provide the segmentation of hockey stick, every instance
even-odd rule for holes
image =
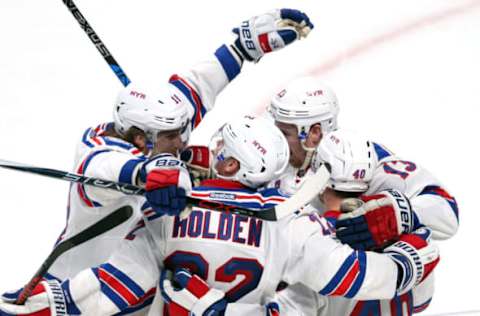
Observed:
[[[45,274],[59,256],[74,247],[94,238],[127,221],[133,215],[133,210],[131,206],[125,206],[116,210],[99,221],[70,238],[58,244],[53,250],[29,282],[25,285],[18,298],[16,304],[22,305],[30,295],[33,290],[42,279]]]
[[[306,205],[314,198],[323,191],[330,177],[330,173],[323,164],[315,174],[310,177],[293,196],[289,198],[285,201],[271,208],[251,209],[244,208],[231,204],[203,198],[191,196],[187,197],[187,202],[192,205],[222,211],[230,212],[234,214],[243,215],[271,221],[276,221],[290,214]],[[125,183],[118,182],[83,176],[78,174],[53,169],[36,167],[0,159],[0,167],[13,170],[42,175],[67,181],[89,185],[96,187],[115,190],[130,195],[145,195],[145,189],[141,187]]]
[[[131,82],[123,70],[118,63],[114,58],[100,38],[93,29],[80,11],[72,0],[62,0],[79,24],[80,26],[85,32],[112,70],[123,85],[123,86],[127,86]]]

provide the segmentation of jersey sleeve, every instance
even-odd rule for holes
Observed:
[[[121,246],[107,262],[96,267],[82,271],[74,277],[64,281],[62,287],[66,288],[73,307],[69,314],[104,315],[113,315],[120,312],[124,313],[135,310],[151,303],[155,294],[155,288],[159,278],[159,267],[157,263],[146,234],[137,233],[134,238],[123,242]]]
[[[326,228],[329,224],[315,213],[308,216],[301,216],[289,226],[289,234],[291,238],[289,261],[285,270],[284,281],[290,284],[301,283],[318,293],[325,296],[340,296],[362,300],[377,299],[390,299],[396,294],[396,286],[398,269],[395,263],[386,255],[375,253],[354,250],[347,245],[342,244],[331,236]]]
[[[217,96],[227,85],[231,81],[239,74],[242,66],[242,62],[235,52],[225,44],[218,48],[213,56],[194,66],[189,70],[182,73],[172,75],[169,82],[176,87],[180,91],[183,98],[191,107],[189,108],[192,119],[192,127],[195,128],[200,123],[207,111],[212,110]]]
[[[319,295],[307,287],[300,283],[291,285],[276,293],[273,301],[278,302],[280,309],[280,315],[296,315],[300,316],[317,315],[319,311],[326,305],[326,297]]]
[[[135,157],[126,153],[106,149],[94,151],[89,153],[81,160],[77,169],[77,173],[84,175],[88,177],[93,177],[106,180],[131,184],[136,184],[136,179],[137,173],[141,166],[144,160]],[[83,201],[87,205],[93,207],[98,207],[107,205],[115,201],[124,196],[121,192],[85,185],[77,184],[77,191]]]
[[[427,170],[414,162],[401,160],[394,157],[390,157],[382,162],[376,169],[367,194],[377,193],[387,189],[397,189],[406,195],[409,199],[420,223],[432,229],[432,237],[438,240],[450,238],[457,232],[459,223],[457,202],[437,179]]]

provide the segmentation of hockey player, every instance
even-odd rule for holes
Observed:
[[[370,190],[370,185],[377,172],[378,164],[375,152],[374,143],[366,138],[343,131],[336,131],[327,134],[318,147],[312,163],[313,171],[322,163],[328,163],[331,167],[330,189],[321,197],[326,209],[325,215],[332,221],[336,221],[338,217],[336,237],[358,249],[380,249],[398,239],[402,233],[414,230],[421,226],[406,196],[397,190],[392,190],[374,191],[369,195],[363,195]],[[381,300],[359,301],[339,297],[327,298],[317,294],[300,284],[295,284],[279,292],[276,298],[282,311],[296,315],[410,315],[414,312],[419,312],[427,306],[433,294],[433,280],[430,276],[412,290],[391,300]],[[357,221],[358,213],[366,211],[369,223],[375,223],[381,225],[386,222],[389,226],[389,234],[383,229],[376,227],[372,233],[365,228],[361,229],[360,225],[353,228],[346,225],[345,221]],[[354,208],[353,212],[341,215],[340,211],[342,200],[346,198],[359,198],[361,194],[361,200],[355,199]],[[369,227],[363,220],[363,227]],[[403,229],[402,225],[409,226]]]
[[[326,133],[337,129],[338,101],[332,90],[309,76],[294,81],[274,97],[268,110],[278,126],[287,137],[292,155],[289,168],[283,176],[270,184],[290,194],[294,193],[311,172],[309,164],[316,148]],[[395,189],[403,193],[407,201],[412,205],[414,218],[432,230],[432,238],[439,240],[447,239],[454,235],[458,228],[458,208],[455,200],[429,172],[414,162],[404,160],[395,155],[383,146],[372,142],[376,168],[365,195],[374,195],[384,190]],[[391,217],[379,216],[370,231],[378,231],[378,235],[394,236],[400,232],[391,229],[387,224]],[[362,247],[366,249],[367,243],[371,244],[373,240],[358,239],[352,234],[341,240],[350,244],[354,248]],[[429,297],[415,306],[416,311],[428,307]],[[382,211],[369,210],[371,219],[373,214],[378,214]],[[349,227],[351,231],[359,231],[358,227]],[[357,226],[365,225],[358,222]]]
[[[271,185],[279,188],[288,194],[293,194],[308,177],[312,157],[324,134],[337,129],[337,118],[339,110],[337,97],[331,89],[311,77],[306,77],[295,80],[273,98],[267,111],[273,118],[288,140],[291,154],[290,165],[285,174],[279,179],[274,181]],[[378,143],[373,143],[373,148],[378,167],[375,172],[369,189],[365,194],[369,195],[387,189],[397,189],[407,196],[411,203],[420,222],[433,230],[433,238],[441,240],[449,238],[454,235],[458,227],[458,208],[454,199],[429,172],[414,162],[403,160]]]
[[[317,292],[342,295],[359,299],[389,298],[408,291],[429,274],[438,261],[438,253],[435,247],[426,243],[420,234],[410,234],[385,249],[383,254],[371,252],[356,251],[332,238],[329,224],[316,213],[302,214],[295,213],[278,222],[268,222],[224,212],[213,211],[210,204],[203,207],[193,207],[187,218],[167,216],[146,220],[147,229],[139,228],[131,233],[107,263],[84,271],[60,284],[54,280],[41,282],[25,305],[19,306],[2,300],[0,310],[5,315],[92,315],[113,315],[138,302],[145,292],[155,286],[163,267],[175,270],[173,282],[167,279],[165,269],[159,285],[167,303],[158,310],[151,310],[151,315],[158,315],[162,311],[169,311],[171,315],[189,315],[189,309],[196,315],[250,315],[266,309],[260,305],[269,302],[281,279],[292,284],[299,282]],[[194,196],[203,196],[208,199],[225,201],[247,207],[270,207],[286,199],[275,189],[256,189],[274,178],[285,169],[289,158],[287,141],[276,127],[261,119],[245,118],[225,125],[213,139],[214,157],[214,170],[221,179],[212,179],[190,193]],[[182,164],[146,164],[147,182],[155,170],[155,179],[163,178],[163,186],[175,183],[188,192],[190,183],[180,181],[181,175],[188,173]],[[187,267],[196,274],[192,276],[188,271],[180,269]],[[268,303],[269,312],[274,312],[275,307]]]
[[[172,214],[183,208],[180,204],[177,210],[173,209],[164,210],[159,203],[159,195],[154,186],[146,182],[146,176],[142,172],[149,151],[148,144],[156,143],[153,153],[166,153],[177,154],[183,147],[191,130],[199,124],[207,111],[213,107],[216,97],[230,81],[238,75],[245,60],[256,63],[267,53],[279,50],[298,39],[306,37],[313,26],[307,15],[297,10],[289,9],[278,9],[250,18],[233,30],[236,34],[234,42],[230,45],[223,45],[216,50],[214,56],[195,66],[185,73],[172,76],[167,84],[153,91],[131,84],[120,92],[114,107],[113,123],[101,124],[84,132],[76,150],[74,171],[92,177],[146,186],[153,192],[148,192],[145,199],[77,184],[71,185],[68,202],[66,227],[57,241],[60,242],[76,234],[123,205],[132,205],[137,212],[129,220],[106,233],[66,252],[53,264],[45,278],[63,280],[88,267],[97,265],[107,260],[120,241],[143,216],[151,218],[166,213]],[[152,299],[154,292],[149,292],[144,299],[145,303]],[[157,163],[164,161],[159,157]]]
[[[305,14],[297,10],[283,9],[273,11],[251,18],[233,30],[237,36],[231,45],[222,45],[211,58],[195,66],[189,71],[171,77],[169,83],[152,91],[131,84],[120,93],[114,107],[114,122],[87,129],[84,133],[76,151],[75,164],[75,171],[88,176],[145,186],[146,176],[142,173],[150,143],[156,143],[153,153],[168,153],[176,155],[183,147],[191,130],[199,124],[207,111],[213,107],[216,97],[228,83],[238,75],[244,60],[258,62],[265,53],[278,50],[300,38],[305,37],[314,26]],[[153,191],[147,194],[148,203],[142,198],[127,196],[118,193],[81,185],[72,185],[69,196],[67,226],[58,241],[59,242],[77,233],[105,216],[120,206],[127,204],[135,205],[139,211],[130,220],[105,234],[71,250],[58,259],[49,271],[48,277],[54,277],[62,280],[87,267],[93,266],[105,261],[116,247],[118,242],[142,216],[160,216],[164,211],[158,204],[158,197]]]

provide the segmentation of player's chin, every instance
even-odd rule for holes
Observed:
[[[303,160],[298,157],[295,157],[295,154],[292,154],[292,152],[290,152],[290,157],[289,162],[292,167],[296,168],[300,168],[302,166],[303,162]]]

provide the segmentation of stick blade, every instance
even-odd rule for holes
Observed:
[[[330,173],[327,167],[324,164],[316,171],[317,172],[305,180],[305,181],[298,191],[287,200],[284,202],[276,206],[275,207],[276,220],[280,219],[298,210],[310,202],[319,194],[324,190],[328,182],[330,177]]]

